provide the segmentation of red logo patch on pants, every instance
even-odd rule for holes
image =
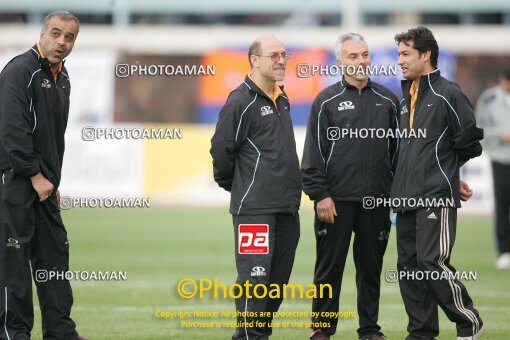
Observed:
[[[238,250],[239,254],[269,254],[269,225],[265,224],[240,224],[238,227]]]

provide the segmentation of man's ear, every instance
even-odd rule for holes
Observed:
[[[257,56],[253,55],[250,56],[251,63],[253,68],[258,68],[258,60]]]
[[[338,57],[336,60],[336,64],[337,66],[341,66],[341,61]]]
[[[426,51],[422,53],[422,57],[425,62],[430,62],[431,56],[431,51]]]

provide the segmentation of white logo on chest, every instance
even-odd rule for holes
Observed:
[[[264,116],[271,114],[273,114],[274,113],[270,106],[265,106],[261,107],[261,115]]]
[[[49,80],[47,79],[43,79],[43,81],[41,85],[43,86],[41,87],[47,88],[51,88],[51,84]]]
[[[352,102],[353,101],[345,101],[340,103],[339,103],[338,107],[338,111],[349,110],[355,109],[355,107]]]

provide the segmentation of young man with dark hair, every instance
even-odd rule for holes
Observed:
[[[457,210],[460,206],[460,201],[469,198],[470,190],[459,185],[459,168],[470,159],[479,156],[482,151],[480,141],[483,137],[483,130],[477,128],[472,106],[458,85],[441,77],[437,64],[439,50],[438,45],[431,31],[422,26],[394,36],[398,46],[398,62],[406,79],[401,82],[404,96],[401,102],[400,128],[425,129],[427,133],[426,138],[401,138],[397,166],[391,194],[392,199],[399,199],[404,203],[411,200],[428,199],[423,207],[404,204],[394,208],[397,213],[397,237],[399,281],[401,292],[409,319],[407,339],[434,339],[439,333],[438,304],[451,321],[456,323],[458,339],[478,339],[483,332],[483,323],[465,287],[455,276],[455,268],[449,263],[456,235]],[[431,274],[421,282],[415,273]]]
[[[76,326],[70,315],[73,302],[72,290],[68,279],[49,278],[48,271],[57,271],[59,276],[69,270],[69,244],[59,208],[60,195],[58,190],[61,179],[61,172],[65,146],[64,136],[67,124],[69,111],[70,81],[63,60],[71,53],[79,31],[79,20],[67,11],[54,11],[45,18],[38,43],[29,50],[11,60],[0,73],[0,164],[2,182],[0,186],[0,272],[1,297],[0,310],[0,339],[30,339],[34,321],[31,270],[35,278],[40,307],[44,339],[83,339],[76,331]]]
[[[501,73],[498,86],[493,87],[483,92],[478,101],[476,108],[476,116],[480,124],[480,126],[484,128],[486,136],[484,140],[483,145],[492,162],[493,181],[494,187],[495,221],[495,236],[497,244],[498,259],[495,264],[496,268],[510,270],[510,153],[510,67]]]

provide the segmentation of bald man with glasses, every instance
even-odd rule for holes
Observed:
[[[214,178],[218,185],[231,193],[230,212],[233,218],[237,275],[236,283],[244,287],[249,283],[252,287],[256,285],[270,287],[277,285],[281,287],[289,281],[300,233],[298,212],[301,194],[301,178],[292,123],[289,112],[290,108],[289,101],[282,87],[276,84],[285,78],[286,61],[291,57],[280,41],[274,37],[266,35],[258,38],[251,44],[248,54],[251,71],[245,78],[244,82],[230,94],[220,113],[215,132],[211,142],[211,153],[213,160]],[[256,296],[250,289],[244,289],[236,300],[237,327],[232,339],[268,339],[272,332],[270,325],[273,313],[278,310],[283,298],[263,296],[263,291],[257,289]]]

